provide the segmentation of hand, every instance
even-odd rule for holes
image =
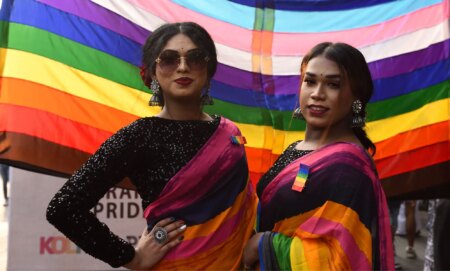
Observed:
[[[262,237],[263,233],[255,233],[250,239],[247,243],[244,249],[243,260],[244,269],[251,269],[257,264],[259,260],[258,247],[261,236]]]
[[[175,221],[171,218],[167,218],[158,222],[150,232],[145,228],[141,236],[135,249],[136,253],[132,261],[125,265],[124,267],[135,270],[148,270],[158,263],[166,254],[169,250],[179,244],[184,237],[180,235],[186,230],[186,226],[182,220]],[[161,244],[155,239],[154,235],[155,229],[160,227],[164,228],[167,232],[168,237],[166,242]]]

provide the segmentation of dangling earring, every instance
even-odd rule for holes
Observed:
[[[301,120],[305,120],[304,116],[303,115],[300,107],[299,107],[295,109],[293,113],[293,118],[299,119]]]
[[[149,106],[162,106],[162,99],[161,95],[159,82],[155,79],[154,79],[151,81],[150,88],[152,90],[153,94],[149,101]]]
[[[361,113],[362,111],[362,102],[358,99],[352,103],[352,112],[353,114],[352,123],[351,127],[356,128],[361,128],[365,126],[365,121]]]
[[[201,104],[204,105],[213,105],[214,103],[213,99],[212,98],[209,94],[210,90],[210,83],[208,82],[205,93],[201,96]]]

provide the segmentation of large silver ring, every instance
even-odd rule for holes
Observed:
[[[168,237],[168,234],[164,227],[156,227],[153,234],[154,238],[158,243],[163,244],[167,241]]]

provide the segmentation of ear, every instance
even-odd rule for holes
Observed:
[[[151,77],[152,80],[157,80],[156,74],[152,74]]]

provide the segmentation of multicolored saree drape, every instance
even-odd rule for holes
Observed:
[[[369,270],[374,269],[393,270],[393,256],[389,217],[385,196],[371,159],[365,150],[357,145],[349,143],[333,143],[303,156],[290,164],[277,175],[262,193],[259,231],[267,231],[262,237],[259,244],[260,266],[262,270]],[[301,192],[292,189],[301,164],[310,170],[304,174],[306,184]]]
[[[173,217],[184,220],[187,226],[182,243],[171,250],[155,268],[162,270],[233,270],[239,268],[243,247],[253,231],[256,214],[257,198],[254,190],[249,180],[248,168],[244,148],[240,142],[232,139],[241,137],[237,127],[230,121],[222,117],[218,128],[207,142],[187,165],[180,170],[168,183],[156,201],[149,205],[145,210],[144,214],[150,228],[159,220],[168,217]]]

